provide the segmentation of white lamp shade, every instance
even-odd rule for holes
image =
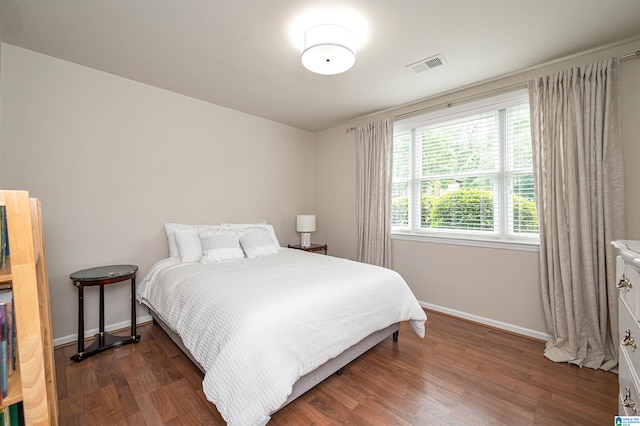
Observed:
[[[352,32],[343,26],[331,24],[316,25],[305,32],[305,42],[303,51],[301,55],[301,62],[306,68],[315,73],[327,75],[339,74],[348,70],[355,64],[355,56],[354,37]]]
[[[315,215],[297,215],[297,219],[296,228],[297,232],[315,232],[316,228],[316,219]]]

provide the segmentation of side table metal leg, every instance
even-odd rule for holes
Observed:
[[[132,339],[136,339],[136,306],[135,299],[136,295],[134,294],[136,293],[135,286],[136,288],[135,281],[135,275],[131,280],[131,333]]]
[[[99,304],[100,302],[99,309],[99,335],[100,347],[105,346],[104,335],[104,326],[105,328],[104,321],[104,286],[100,284],[99,289]]]
[[[80,283],[76,283],[78,290],[79,299],[78,304],[79,302],[78,331],[78,353],[80,354],[84,352],[84,310],[83,285]]]

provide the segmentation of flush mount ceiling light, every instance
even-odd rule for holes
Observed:
[[[305,41],[303,50],[301,56],[301,61],[305,68],[315,73],[326,75],[332,75],[341,73],[350,69],[355,64],[355,46],[353,33],[347,28],[339,25],[331,24],[323,24],[309,28],[305,33]]]

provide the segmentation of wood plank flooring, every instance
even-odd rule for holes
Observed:
[[[395,343],[389,338],[347,366],[341,376],[334,375],[272,416],[271,425],[323,425],[330,424],[377,425],[612,425],[617,408],[617,374],[564,364],[556,364],[543,357],[543,343],[503,332],[434,312],[428,311],[426,339],[419,339],[405,322],[401,328],[399,342]],[[225,423],[213,404],[207,401],[201,389],[202,375],[159,328],[150,324],[137,328],[142,336],[140,343],[109,350],[78,363],[68,360],[77,347],[69,346],[55,350],[57,381],[62,425],[216,425]]]

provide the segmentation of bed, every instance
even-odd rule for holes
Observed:
[[[228,424],[250,425],[267,423],[273,413],[384,339],[398,332],[400,321],[409,321],[414,331],[423,337],[426,315],[402,278],[392,270],[333,257],[280,247],[272,227],[266,224],[250,224],[239,226],[194,225],[195,229],[166,227],[170,256],[157,262],[138,285],[137,299],[148,307],[153,317],[198,367],[204,372],[203,391]]]

